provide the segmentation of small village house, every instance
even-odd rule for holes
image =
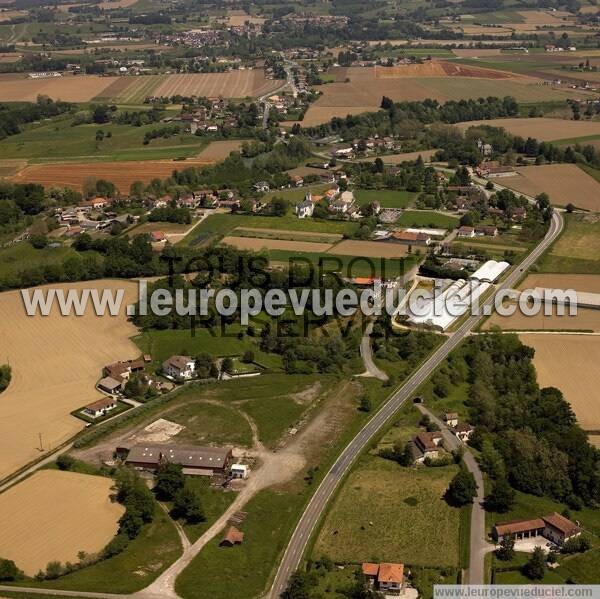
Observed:
[[[452,413],[445,413],[443,417],[443,420],[447,426],[452,428],[456,427],[459,421],[458,416],[458,414],[454,412],[450,412]]]
[[[427,459],[436,459],[439,457],[440,449],[442,446],[443,438],[441,432],[434,431],[432,432],[422,432],[416,435],[412,439],[412,445],[414,460],[415,464],[422,464]]]
[[[175,355],[163,362],[162,369],[166,376],[176,379],[191,379],[195,372],[195,362],[191,357],[187,356]]]
[[[457,231],[457,236],[460,238],[471,238],[475,237],[475,231],[474,227],[466,226],[461,226]]]
[[[461,442],[466,443],[471,437],[475,429],[472,425],[465,423],[457,423],[454,427],[454,431],[453,431],[455,435]]]
[[[379,564],[371,563],[362,563],[362,572],[369,583],[382,593],[389,595],[401,595],[404,584],[404,565],[397,563],[383,563]]]
[[[117,401],[111,397],[106,397],[98,400],[87,405],[83,410],[84,414],[93,418],[98,418],[106,414],[117,406]]]

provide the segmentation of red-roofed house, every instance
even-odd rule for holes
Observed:
[[[378,590],[386,594],[395,595],[400,595],[402,591],[404,580],[404,565],[397,563],[383,563],[379,564],[369,563],[362,563],[362,572],[371,584],[375,585]]]
[[[152,242],[157,243],[161,242],[166,241],[166,236],[164,232],[160,231],[154,231],[150,233],[152,241]]]

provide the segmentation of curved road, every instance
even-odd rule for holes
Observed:
[[[271,589],[267,595],[268,599],[278,599],[286,588],[288,580],[298,567],[309,539],[335,490],[340,482],[348,472],[355,459],[402,405],[434,371],[453,349],[457,347],[461,342],[481,320],[484,316],[476,315],[470,317],[462,324],[380,409],[346,447],[324,478],[309,502],[295,529],[284,554]],[[494,299],[501,290],[512,289],[525,270],[531,267],[559,236],[564,226],[563,217],[555,211],[548,231],[543,240],[503,282],[497,286],[497,292],[483,304],[484,310],[492,308]],[[470,575],[473,580],[482,579],[483,575],[471,571]]]

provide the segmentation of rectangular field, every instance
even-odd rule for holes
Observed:
[[[543,310],[532,316],[527,316],[517,309],[511,316],[501,316],[496,313],[485,323],[482,330],[489,330],[495,327],[499,327],[503,330],[512,331],[583,331],[600,332],[600,310],[578,308],[578,314],[571,317],[566,309],[564,315],[559,316],[556,311],[556,306],[552,306],[552,315],[545,315]]]
[[[588,336],[540,334],[523,335],[522,342],[535,349],[534,364],[536,368],[540,385],[557,387],[562,391],[576,414],[578,421],[584,430],[596,431],[600,430],[600,399],[597,392],[600,385],[600,338]]]
[[[38,183],[47,187],[56,186],[66,186],[81,191],[86,181],[90,179],[105,179],[114,183],[122,193],[128,193],[131,184],[136,181],[141,181],[146,184],[155,178],[163,179],[169,177],[174,170],[182,170],[189,167],[201,167],[211,162],[194,158],[184,161],[158,160],[110,162],[66,163],[60,164],[29,165],[10,179],[16,183]]]
[[[573,289],[579,292],[592,293],[600,294],[600,276],[596,275],[570,274],[544,274],[537,273],[529,275],[519,286],[519,290],[534,289],[538,287],[553,289]]]
[[[550,141],[588,136],[596,134],[600,135],[600,121],[578,121],[543,117],[539,118],[518,118],[496,119],[460,123],[456,125],[462,130],[479,125],[484,125],[504,128],[510,133],[524,138],[531,137],[541,141]]]
[[[567,215],[566,228],[562,235],[543,258],[541,264],[541,271],[552,273],[563,273],[600,274],[600,219],[598,215],[588,214],[584,215]]]
[[[26,316],[20,291],[0,293],[0,337],[4,340],[1,362],[9,362],[12,368],[12,379],[8,388],[1,394],[0,409],[0,480],[68,440],[83,427],[83,423],[70,415],[72,411],[103,396],[95,388],[103,366],[114,361],[136,358],[140,352],[130,339],[138,331],[125,318],[125,303],[134,302],[136,295],[136,286],[132,281],[102,281],[52,286],[58,289],[123,289],[125,293],[121,316],[115,317],[97,317],[88,309],[84,316],[67,318],[60,316],[55,306],[49,316]],[[40,434],[44,451],[40,451]]]
[[[188,74],[169,75],[152,93],[156,96],[190,95],[213,97],[220,96],[231,98],[258,97],[276,89],[283,83],[279,81],[266,79],[262,70],[256,69],[254,70],[235,70],[224,73]]]
[[[278,250],[303,252],[318,253],[324,253],[331,249],[331,244],[301,241],[291,241],[272,239],[245,237],[227,236],[221,242],[241,250],[260,251],[261,249],[272,250]]]
[[[119,104],[142,104],[146,98],[153,95],[153,91],[167,78],[167,75],[146,75],[135,77],[119,77],[94,98],[95,101],[108,102]]]
[[[552,164],[548,165],[521,167],[516,168],[519,176],[502,178],[502,184],[520,193],[534,197],[541,193],[547,193],[554,205],[565,206],[570,203],[579,208],[594,211],[600,211],[600,184],[576,165],[572,164]]]
[[[0,495],[0,513],[6,516],[0,522],[0,554],[6,559],[10,559],[29,576],[35,575],[40,569],[44,570],[49,561],[55,561],[77,563],[77,552],[95,553],[104,548],[117,532],[119,519],[124,512],[123,506],[110,500],[109,496],[113,482],[111,478],[54,470],[42,470]]]
[[[385,164],[395,165],[404,162],[417,160],[420,156],[424,162],[429,162],[438,150],[436,149],[429,149],[431,150],[426,150],[385,155],[379,156]],[[373,157],[362,158],[357,161],[359,162],[370,162],[376,159],[378,156],[371,156]]]
[[[402,244],[371,241],[349,240],[345,240],[330,248],[329,253],[338,255],[359,256],[370,258],[402,258],[408,255],[408,246]]]
[[[80,75],[78,76],[66,76],[54,78],[38,79],[31,79],[11,77],[0,77],[0,101],[7,102],[35,102],[39,95],[45,95],[55,100],[60,100],[72,102],[87,102],[99,95],[119,77],[102,77],[94,75]]]
[[[226,159],[232,151],[240,151],[242,140],[225,140],[223,141],[215,141],[211,143],[197,155],[198,159],[217,162]]]
[[[316,559],[324,555],[337,562],[359,563],[365,561],[407,562],[412,565],[429,566],[457,566],[459,558],[459,510],[448,506],[442,496],[456,471],[455,467],[443,468],[402,468],[395,463],[378,458],[368,457],[366,463],[352,473],[335,500],[317,539],[313,555]]]

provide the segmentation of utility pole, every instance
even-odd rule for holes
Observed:
[[[39,446],[39,451],[42,452],[44,451],[42,437],[42,432],[38,433],[40,448]]]

